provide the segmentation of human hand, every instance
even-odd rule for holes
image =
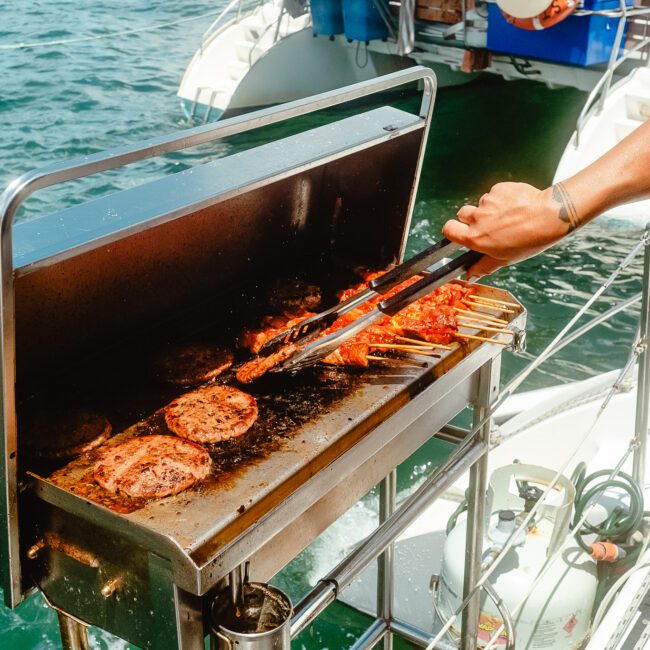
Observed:
[[[502,267],[535,255],[559,240],[574,228],[572,210],[576,211],[570,198],[561,184],[545,190],[540,190],[528,184],[507,182],[495,185],[490,191],[482,196],[477,207],[466,205],[458,211],[457,220],[450,220],[444,226],[442,232],[448,239],[473,250],[484,253],[483,257],[467,271],[467,277],[473,279],[489,274]]]

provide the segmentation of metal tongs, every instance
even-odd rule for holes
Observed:
[[[456,257],[439,268],[431,270],[434,265],[458,250],[461,246],[443,239],[369,283],[368,287],[350,298],[280,333],[265,343],[260,350],[260,355],[266,355],[284,345],[291,344],[299,346],[316,337],[331,326],[339,317],[378,296],[384,295],[401,283],[418,274],[424,275],[421,279],[381,302],[373,309],[340,330],[306,344],[284,361],[273,368],[273,372],[289,371],[294,372],[316,363],[333,352],[344,342],[386,316],[392,317],[407,306],[460,275],[483,255],[471,250]]]

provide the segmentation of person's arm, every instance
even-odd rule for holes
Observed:
[[[605,211],[617,205],[650,196],[650,120],[638,128],[594,163],[572,177],[543,191],[524,183],[499,183],[480,199],[478,207],[467,205],[460,209],[456,220],[448,221],[443,228],[444,237],[486,255],[466,272],[469,279],[491,273],[499,268],[535,255]]]

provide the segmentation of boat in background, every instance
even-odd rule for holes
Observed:
[[[614,75],[624,75],[644,61],[647,39],[638,47],[647,32],[650,0],[631,6],[631,0],[571,0],[561,22],[545,21],[538,16],[523,20],[504,13],[521,7],[521,12],[537,11],[545,0],[531,4],[528,0],[399,0],[317,0],[308,4],[305,0],[232,0],[204,34],[200,45],[185,72],[178,91],[186,117],[205,122],[229,114],[244,112],[259,107],[294,100],[419,64],[435,70],[439,88],[469,82],[481,73],[494,73],[508,80],[532,79],[554,87],[570,86],[589,92],[599,83],[603,67],[619,52],[633,52]]]
[[[566,179],[592,163],[643,123],[650,118],[650,67],[646,66],[635,69],[622,79],[609,88],[612,74],[608,71],[589,97],[578,120],[576,129],[568,143],[557,168],[553,182],[556,183]],[[650,199],[622,205],[612,209],[600,217],[608,219],[614,223],[627,224],[636,227],[643,226],[650,218]]]

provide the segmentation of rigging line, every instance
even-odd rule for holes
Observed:
[[[220,10],[215,10],[200,15],[188,17],[165,23],[103,34],[66,39],[62,39],[46,41],[26,42],[21,42],[9,44],[0,44],[0,50],[8,50],[25,49],[54,46],[55,45],[65,45],[75,43],[94,41],[138,33],[152,31],[205,18],[220,13]]]
[[[607,291],[619,274],[629,266],[644,247],[650,245],[650,227],[648,227],[635,245],[605,281],[578,311],[538,356],[534,361],[533,361],[509,382],[500,393],[497,399],[490,405],[484,418],[476,425],[477,429],[483,426],[493,417],[495,412],[506,400],[544,360],[559,350],[554,349],[561,343],[564,336],[600,297]],[[579,328],[576,332],[580,331],[584,328]]]
[[[543,492],[540,498],[520,524],[517,529],[513,531],[506,541],[500,553],[491,564],[483,573],[470,592],[455,611],[447,620],[425,650],[432,650],[456,621],[459,615],[496,569],[513,545],[518,537],[527,527],[542,506],[571,461],[581,449],[584,443],[592,433],[601,416],[610,402],[612,396],[619,388],[619,383],[626,375],[631,364],[633,364],[640,351],[636,344],[635,351],[626,365],[621,371],[614,382],[609,392],[596,414],[592,422],[573,450],[556,473]]]
[[[499,397],[496,404],[491,408],[492,412],[510,395],[521,385],[524,381],[546,358],[575,324],[612,284],[619,274],[629,266],[643,248],[650,243],[650,234],[647,229],[638,242],[605,281],[578,311],[530,365],[508,383]]]

